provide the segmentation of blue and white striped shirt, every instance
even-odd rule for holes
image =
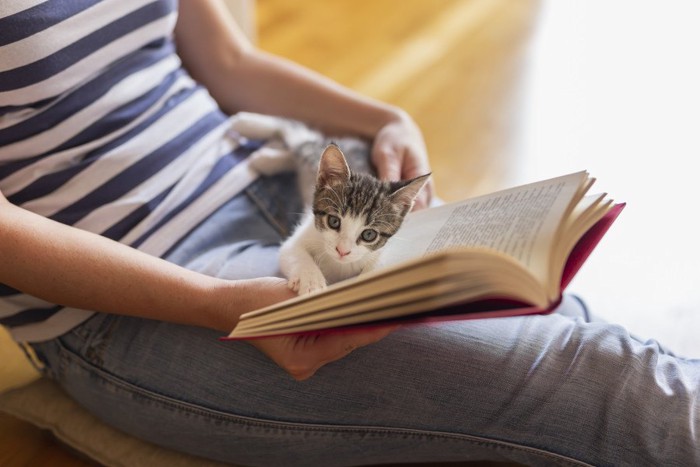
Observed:
[[[157,256],[163,256],[179,239],[252,181],[254,176],[243,161],[248,152],[227,138],[228,118],[206,91],[188,76],[175,52],[172,35],[177,16],[177,0],[1,0],[0,5],[0,190],[12,203],[56,221],[102,235]],[[8,327],[16,340],[39,341],[56,337],[87,319],[93,312],[58,306],[21,293],[0,283],[0,324]]]

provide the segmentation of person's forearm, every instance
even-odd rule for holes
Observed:
[[[331,133],[356,134],[371,138],[386,124],[407,116],[400,109],[361,95],[319,74],[285,59],[257,50],[251,45],[230,16],[222,3],[214,0],[185,0],[180,3],[180,15],[175,31],[176,44],[184,65],[192,75],[206,87],[223,110],[230,114],[243,110],[299,119]]]
[[[402,111],[392,106],[361,95],[327,78],[287,60],[259,51],[254,51],[244,55],[228,75],[228,82],[222,78],[210,88],[221,105],[227,110],[244,110],[261,113],[288,117],[300,120],[331,133],[355,134],[371,138],[383,127],[392,121],[404,116]]]
[[[193,272],[97,235],[60,224],[10,204],[0,194],[0,282],[53,303],[77,308],[129,315],[225,330],[231,330],[237,322],[237,316],[226,316],[214,307],[218,291],[230,283]]]

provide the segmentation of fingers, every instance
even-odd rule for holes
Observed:
[[[433,184],[430,179],[419,193],[415,199],[414,204],[412,210],[414,211],[422,209],[429,207],[432,200],[433,192]]]
[[[396,129],[388,126],[378,134],[372,149],[371,159],[377,170],[377,175],[381,180],[390,181],[407,180],[430,172],[424,145],[415,143],[419,148],[404,144],[402,138],[408,138],[408,135],[395,134]],[[430,180],[414,200],[413,211],[429,207],[433,194],[433,182]]]
[[[396,151],[390,144],[381,144],[374,147],[372,158],[376,166],[379,179],[386,181],[396,181],[401,179],[402,163],[401,158]]]
[[[309,334],[297,336],[286,336],[262,339],[251,341],[252,344],[264,353],[278,365],[295,379],[301,381],[309,378],[315,374],[320,368],[329,363],[340,359],[357,349],[378,341],[396,329],[398,325],[370,330],[366,330],[337,334]]]
[[[322,336],[316,342],[319,348],[324,348],[325,351],[319,355],[319,360],[314,367],[309,369],[301,374],[292,375],[295,379],[300,380],[307,379],[317,372],[320,368],[329,363],[343,358],[359,348],[375,343],[385,337],[399,327],[393,326],[391,327],[384,327],[367,331],[368,330],[336,335],[330,334]]]
[[[353,351],[359,348],[375,343],[395,331],[400,326],[396,325],[394,326],[384,326],[376,329],[353,332],[339,336],[341,341],[337,343],[338,348],[342,347],[342,352],[339,352],[337,356],[329,361],[333,361],[341,358],[347,355]],[[330,335],[327,337],[331,338],[334,336]]]

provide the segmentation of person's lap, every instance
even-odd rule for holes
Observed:
[[[505,459],[541,465],[580,461],[598,464],[623,459],[650,462],[647,453],[670,459],[672,455],[692,456],[691,434],[681,423],[697,423],[698,365],[668,356],[652,344],[640,344],[620,328],[555,314],[548,316],[495,319],[407,327],[324,368],[308,381],[296,382],[247,342],[220,341],[215,331],[134,318],[100,315],[58,339],[35,347],[55,377],[71,395],[106,422],[155,443],[220,460],[253,465],[342,465],[366,463],[485,459]],[[292,178],[257,182],[246,195],[231,202],[172,252],[170,259],[188,267],[224,277],[238,278],[277,274],[276,248],[295,218],[284,213],[298,213],[298,201],[289,195]],[[580,304],[569,297],[564,303],[568,316],[580,313]]]

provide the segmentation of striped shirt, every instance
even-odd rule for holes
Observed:
[[[254,176],[243,162],[248,152],[226,137],[229,121],[208,93],[188,76],[175,52],[172,35],[177,16],[177,0],[1,0],[0,5],[0,190],[12,203],[56,221],[99,234],[159,257],[204,219],[248,184]],[[15,339],[28,342],[52,339],[89,318],[93,312],[59,306],[22,293],[0,283],[0,324],[9,328]]]

